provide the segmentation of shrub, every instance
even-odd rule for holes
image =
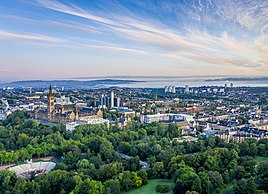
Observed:
[[[156,192],[163,193],[167,193],[169,190],[169,186],[167,185],[156,185],[155,190]]]

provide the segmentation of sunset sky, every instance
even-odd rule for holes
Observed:
[[[164,76],[236,75],[247,75],[261,76],[268,75],[268,0],[169,0],[49,0],[2,0],[0,4],[0,81],[22,80],[29,79],[55,79],[90,76],[133,75]]]

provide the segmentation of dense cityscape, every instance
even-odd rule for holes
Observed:
[[[221,86],[184,87],[166,86],[162,88],[114,88],[83,90],[68,90],[64,88],[50,85],[47,89],[28,87],[9,88],[1,87],[0,134],[0,152],[2,192],[25,193],[123,193],[134,188],[140,188],[149,183],[155,186],[156,192],[193,193],[223,193],[229,191],[236,193],[267,193],[268,117],[267,88],[255,87],[235,87],[232,83]]]

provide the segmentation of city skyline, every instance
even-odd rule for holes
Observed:
[[[214,1],[207,0],[193,1],[124,1],[120,0],[108,1],[93,1],[73,0],[65,1],[43,0],[9,0],[0,3],[0,81],[24,80],[29,79],[58,79],[76,77],[126,75],[131,76],[191,76],[214,75],[265,76],[268,72],[268,1],[244,1],[240,0]]]

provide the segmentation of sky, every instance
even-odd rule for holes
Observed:
[[[0,81],[5,81],[35,79],[57,79],[78,77],[123,75],[140,76],[201,76],[205,75],[248,76],[263,76],[268,75],[268,0],[262,0],[1,0],[0,5]]]

